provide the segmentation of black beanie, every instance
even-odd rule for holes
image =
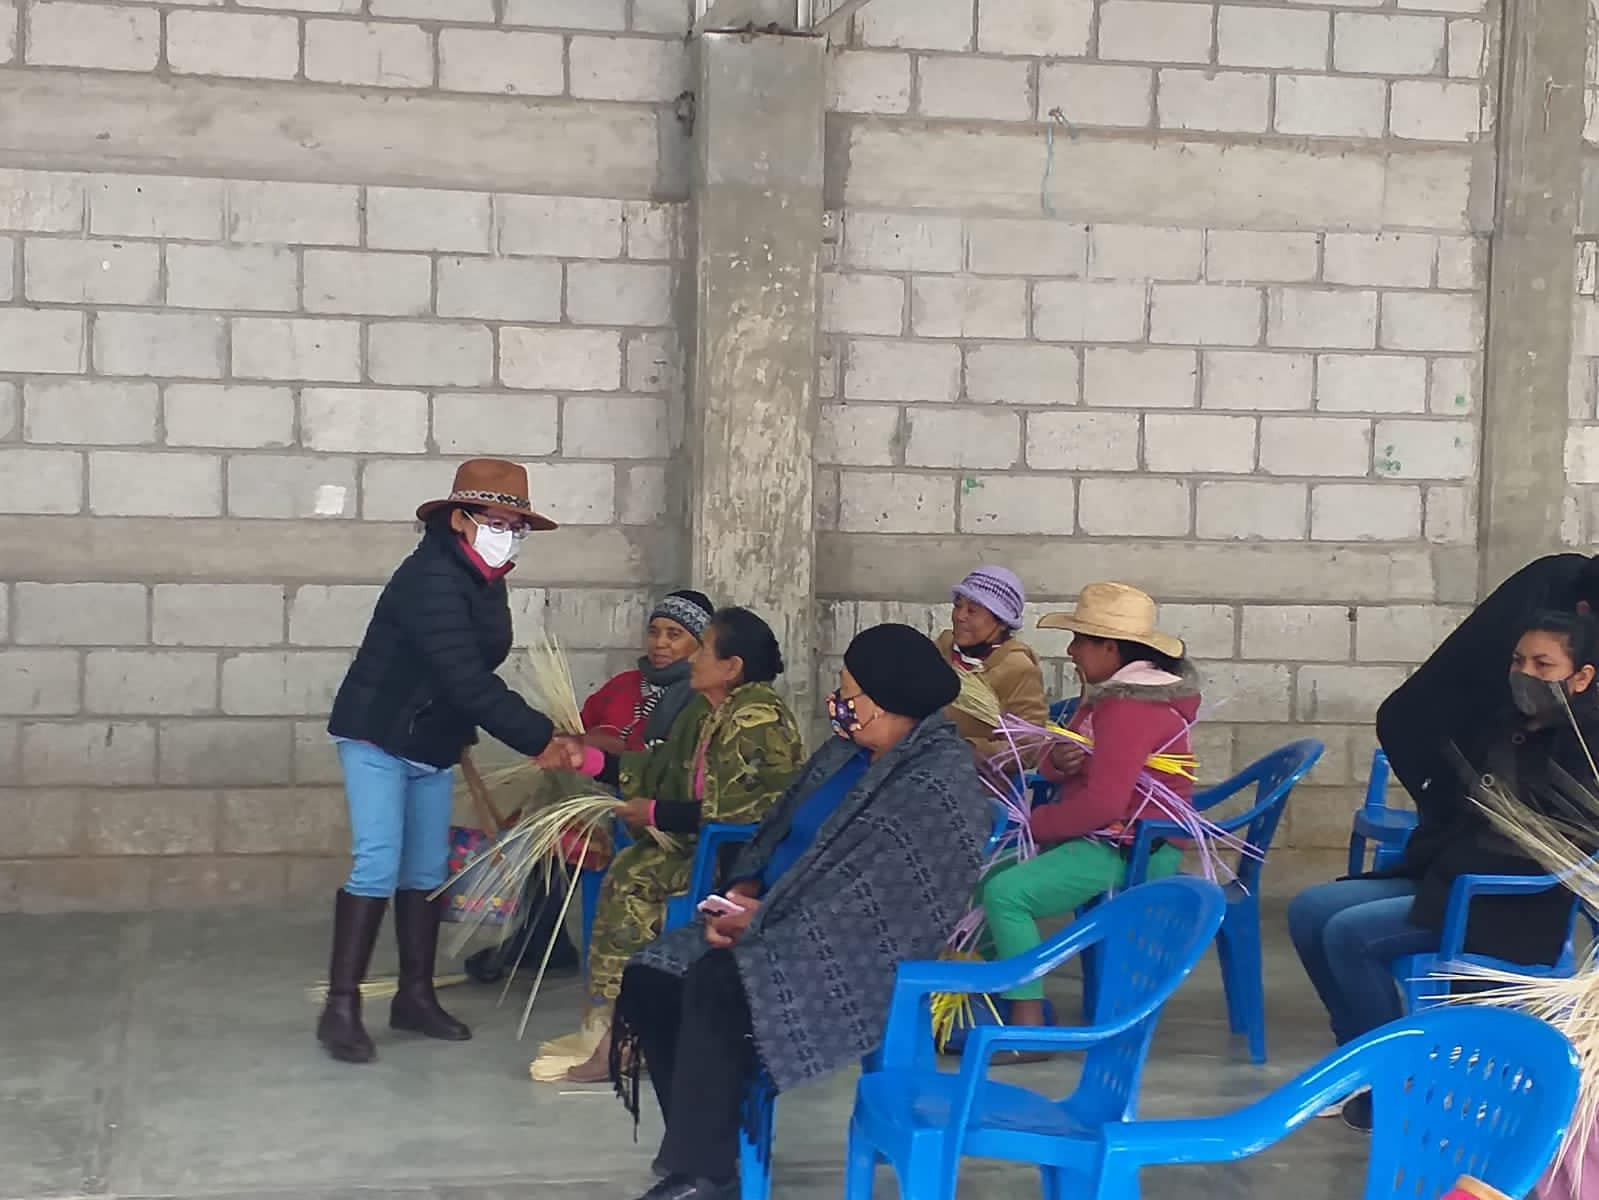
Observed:
[[[920,720],[952,704],[959,694],[961,685],[954,669],[927,636],[906,624],[880,624],[857,634],[846,651],[843,662],[864,693],[882,709],[894,714]]]

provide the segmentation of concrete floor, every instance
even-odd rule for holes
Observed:
[[[625,1114],[608,1090],[531,1085],[526,1065],[539,1040],[575,1026],[577,981],[570,975],[547,984],[525,1042],[514,1037],[525,988],[497,1008],[498,989],[466,985],[445,991],[446,1005],[476,1027],[472,1043],[449,1045],[390,1034],[380,1017],[371,1023],[381,1061],[361,1068],[335,1064],[322,1056],[311,1035],[316,1010],[304,990],[320,976],[325,952],[326,914],[237,911],[195,914],[0,918],[0,997],[0,1200],[85,1196],[214,1198],[218,1200],[520,1200],[557,1195],[578,1200],[627,1200],[645,1190],[659,1124],[648,1114],[636,1145]],[[1207,960],[1166,1011],[1146,1075],[1143,1108],[1147,1116],[1221,1111],[1252,1099],[1327,1052],[1330,1040],[1283,931],[1280,907],[1267,913],[1272,1063],[1259,1069],[1227,1037],[1215,958]],[[1366,1142],[1336,1121],[1315,1121],[1275,1152],[1240,1167],[1166,1170],[1145,1175],[1146,1200],[1218,1195],[1326,1200],[1363,1194]],[[794,1093],[779,1104],[775,1195],[783,1200],[839,1196],[842,1142],[854,1081],[844,1075],[826,1085]],[[1003,1200],[1038,1195],[1036,1176],[1010,1167],[975,1164],[963,1173],[962,1195]],[[1007,1076],[1059,1094],[1069,1090],[1072,1067],[1051,1064],[1010,1070]],[[1077,983],[1063,976],[1055,987],[1056,1001],[1075,1011]],[[885,1171],[878,1196],[896,1194]],[[393,971],[386,952],[375,970]]]

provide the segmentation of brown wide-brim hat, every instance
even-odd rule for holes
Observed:
[[[1046,614],[1037,622],[1040,628],[1063,629],[1093,637],[1131,641],[1148,646],[1172,658],[1182,658],[1185,652],[1184,644],[1180,638],[1161,632],[1156,626],[1157,605],[1151,596],[1136,588],[1115,581],[1088,584],[1080,593],[1075,611]]]
[[[503,460],[485,458],[470,460],[461,464],[456,472],[451,492],[447,498],[428,501],[417,509],[416,516],[419,521],[425,521],[429,515],[446,506],[474,506],[491,505],[519,513],[526,518],[535,530],[544,531],[557,529],[557,523],[532,508],[529,496],[530,489],[526,468],[519,464]]]

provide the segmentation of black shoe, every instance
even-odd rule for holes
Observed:
[[[673,1174],[663,1179],[643,1195],[639,1200],[739,1200],[740,1190],[737,1178],[719,1183],[709,1179]]]
[[[328,995],[317,1028],[317,1038],[335,1060],[353,1063],[367,1063],[377,1058],[375,1048],[362,1023],[360,986],[365,976],[388,902],[386,898],[356,896],[341,890],[336,895],[333,942],[330,958]]]
[[[1342,1120],[1347,1127],[1357,1132],[1370,1133],[1373,1127],[1373,1114],[1372,1095],[1369,1090],[1350,1097],[1345,1103],[1342,1110]]]
[[[442,1009],[435,995],[433,977],[443,900],[430,900],[427,892],[418,890],[398,890],[394,897],[394,910],[400,965],[398,990],[391,1004],[390,1028],[448,1041],[464,1041],[472,1038],[469,1028]]]

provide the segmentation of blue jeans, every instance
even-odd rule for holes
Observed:
[[[1334,1035],[1339,1046],[1404,1015],[1403,1000],[1391,969],[1395,958],[1436,949],[1439,933],[1410,923],[1408,916],[1417,888],[1415,881],[1402,879],[1380,880],[1353,879],[1327,883],[1305,890],[1291,901],[1287,912],[1290,935],[1306,971],[1329,1014]]]
[[[355,896],[390,897],[396,889],[432,891],[446,881],[454,772],[404,761],[367,742],[339,741],[337,750],[344,778],[352,835],[353,867],[344,890]]]

